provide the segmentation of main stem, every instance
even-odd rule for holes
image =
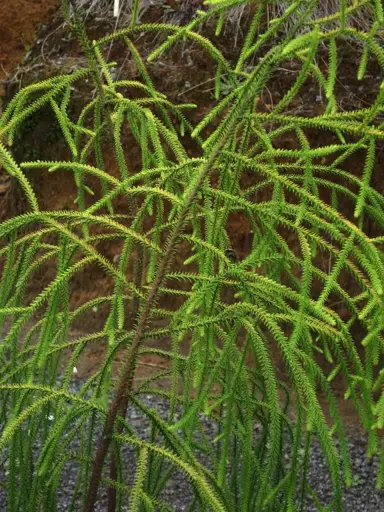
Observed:
[[[95,505],[100,484],[103,466],[111,444],[116,419],[119,414],[125,418],[133,385],[133,381],[137,362],[137,357],[140,346],[150,314],[152,308],[156,300],[158,292],[168,267],[172,260],[175,246],[182,230],[189,210],[196,197],[197,193],[205,178],[208,174],[219,150],[224,141],[222,141],[218,148],[211,153],[210,157],[205,164],[197,181],[187,198],[176,225],[167,243],[165,253],[158,268],[152,287],[148,294],[144,308],[140,316],[131,346],[126,349],[121,365],[121,370],[117,385],[116,393],[107,413],[107,417],[94,459],[92,474],[90,479],[84,512],[94,512]]]
[[[143,270],[142,266],[143,260],[143,248],[139,245],[137,253],[137,264],[134,273],[134,283],[137,289],[139,289],[142,279],[142,274]],[[116,481],[118,470],[117,453],[119,453],[119,445],[115,442],[115,449],[112,453],[111,457],[110,476],[111,481]],[[117,489],[111,485],[108,489],[108,503],[107,508],[108,512],[115,512],[117,503]],[[140,301],[136,294],[134,295],[132,303],[132,318],[136,318],[139,312]],[[117,427],[118,433],[122,435],[124,427],[120,422]],[[135,203],[135,211],[137,211],[137,206]],[[124,410],[120,412],[124,415]]]

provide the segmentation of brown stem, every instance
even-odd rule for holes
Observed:
[[[137,362],[137,356],[151,310],[156,300],[157,294],[168,267],[172,260],[175,245],[183,228],[186,217],[200,187],[210,170],[212,164],[220,148],[220,144],[216,151],[212,151],[210,157],[206,163],[196,183],[188,196],[176,225],[167,243],[165,253],[160,263],[152,286],[147,297],[145,306],[140,316],[131,347],[127,349],[121,364],[121,372],[118,381],[116,394],[107,414],[107,419],[99,442],[94,461],[92,474],[90,479],[84,512],[94,512],[95,505],[105,459],[108,453],[112,440],[116,418],[120,414],[125,417],[133,385],[133,380]]]
[[[142,281],[143,267],[143,261],[144,255],[143,248],[139,245],[137,252],[137,261],[134,272],[134,283],[137,289],[140,287]],[[111,481],[117,481],[117,471],[118,467],[117,462],[117,456],[120,448],[116,442],[115,450],[112,453],[111,457],[110,478]],[[108,488],[108,499],[107,512],[115,512],[117,503],[117,488],[110,486]],[[134,295],[132,301],[132,319],[136,319],[139,312],[140,304],[139,296]],[[117,429],[119,434],[123,434],[124,427],[122,423],[119,423]],[[125,414],[123,406],[120,412],[124,418]],[[137,211],[136,201],[133,206],[135,211]]]

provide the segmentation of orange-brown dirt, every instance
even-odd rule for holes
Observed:
[[[188,49],[176,50],[164,56],[156,63],[150,65],[149,70],[155,86],[175,103],[194,102],[200,105],[191,118],[196,124],[214,104],[212,73],[209,59],[195,45]],[[0,59],[6,71],[10,72],[21,59],[28,44],[33,41],[36,27],[53,15],[58,3],[54,0],[40,1],[19,0],[12,3],[19,6],[16,21],[5,37],[6,45],[2,41],[1,29],[3,25],[9,29],[10,15],[0,5]],[[340,78],[336,86],[344,109],[363,107],[371,103],[376,93],[379,82],[376,75],[381,72],[372,65],[363,84],[356,80],[357,64],[347,47],[341,50],[341,59],[338,74]],[[29,132],[24,133],[15,148],[15,155],[21,159],[68,159],[68,154],[54,134],[52,120],[43,113]],[[76,191],[72,176],[65,171],[52,174],[48,180],[45,173],[36,172],[28,174],[37,192],[41,207],[45,209],[60,210],[72,207]],[[76,276],[72,284],[72,307],[77,307],[98,295],[100,288],[105,295],[112,291],[112,280],[99,268],[95,266]],[[67,60],[79,58],[79,48],[75,39],[66,38],[66,34],[59,30],[49,39],[50,57],[42,76],[49,76],[54,70],[53,62],[65,54]],[[260,99],[260,108],[268,111],[271,105],[279,100],[291,86],[295,75],[287,66],[285,70],[279,72],[272,78],[268,88]],[[233,247],[242,259],[249,249],[249,223],[242,216],[233,214],[230,219],[229,234]],[[78,378],[91,375],[104,358],[105,347],[104,343],[95,343],[85,351],[78,364]],[[308,81],[306,89],[291,105],[292,110],[303,109],[309,116],[321,111],[323,105],[318,100],[314,82]],[[162,369],[165,364],[162,358],[151,355],[142,356],[137,375],[137,382]],[[94,331],[102,327],[106,312],[102,308],[83,319],[73,337],[85,330]],[[28,291],[33,295],[53,278],[55,266],[48,265]],[[5,201],[1,204],[2,192],[0,187],[0,216],[12,214],[13,207],[22,212],[24,204],[17,204],[17,190],[13,191],[7,209]],[[348,164],[348,171],[361,175],[364,159],[364,153],[354,156]],[[384,183],[380,181],[381,172],[377,172],[384,163],[384,154],[379,150],[376,163],[375,184],[380,193],[384,191]],[[138,47],[143,56],[148,54],[154,42],[152,37],[139,37]],[[111,260],[119,252],[121,244],[114,242],[103,247],[102,253]],[[234,50],[226,38],[216,38],[215,42],[229,59]],[[105,147],[105,166],[113,172],[117,171],[112,150]],[[356,424],[354,412],[349,404],[341,402],[343,413],[347,421]],[[132,80],[137,78],[138,74],[129,60],[122,59],[125,70]],[[319,146],[330,143],[328,134],[313,133],[312,137]],[[130,153],[129,159],[132,170],[141,165],[140,154]],[[91,39],[104,35],[103,27],[89,25]],[[295,142],[286,137],[280,141],[280,148],[295,148]],[[119,60],[122,49],[117,46],[111,50],[111,60]],[[40,37],[46,37],[59,26],[57,20]],[[352,208],[347,203],[343,207],[344,214],[352,217]],[[152,11],[153,21],[160,19],[163,13]],[[37,45],[32,51],[32,56],[38,56],[41,48]],[[186,149],[193,156],[196,149],[192,143]],[[15,91],[15,86],[11,84],[7,94],[9,98]],[[252,177],[244,176],[244,185],[250,185]],[[283,365],[277,352],[275,356],[277,367]],[[163,342],[154,342],[154,346],[162,348]],[[326,56],[320,65],[326,66]],[[133,147],[127,137],[127,147]],[[28,39],[21,38],[24,33],[28,34]],[[36,139],[36,133],[42,134]],[[33,150],[29,157],[25,155]],[[24,80],[31,80],[27,75]],[[20,41],[28,41],[25,45]]]
[[[0,5],[0,81],[5,79],[9,73],[11,73],[20,62],[33,43],[37,32],[41,24],[50,21],[57,10],[58,4],[58,0],[1,0]]]

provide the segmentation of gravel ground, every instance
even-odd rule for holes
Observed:
[[[352,467],[354,478],[352,487],[345,489],[344,502],[346,512],[357,512],[384,511],[384,491],[376,491],[375,486],[375,478],[378,462],[376,458],[369,460],[365,454],[366,438],[356,435],[348,437]],[[326,463],[318,444],[314,442],[312,448],[309,469],[309,476],[310,484],[314,488],[322,503],[328,503],[332,496],[331,485]],[[171,479],[164,490],[162,499],[177,512],[187,510],[191,501],[192,491],[183,474],[175,471]],[[77,467],[76,463],[67,463],[64,470],[62,482],[64,483],[58,493],[58,512],[63,512],[68,510],[71,495],[76,483]],[[149,429],[148,424],[134,407],[130,407],[127,416],[132,427],[144,437],[148,437]],[[155,398],[147,395],[141,398],[147,406],[156,407],[159,415],[165,418],[167,414],[167,402],[160,398]],[[135,459],[133,449],[129,447],[125,447],[122,453],[128,469],[131,465],[134,475]],[[106,512],[106,495],[102,492],[96,510],[102,512]],[[6,495],[3,489],[0,489],[0,511],[6,510]],[[214,437],[215,433],[215,426],[205,421],[207,435]],[[71,392],[77,392],[82,383],[77,381],[73,381]],[[0,467],[0,481],[4,481],[6,467]],[[306,507],[307,512],[318,510],[309,503]],[[79,441],[75,439],[71,449],[76,449]]]
[[[375,489],[378,464],[378,458],[368,459],[365,453],[366,447],[366,438],[357,436],[355,437],[348,436],[351,462],[353,474],[353,485],[349,488],[345,488],[344,498],[343,499],[345,512],[363,512],[384,511],[384,490],[379,491]],[[309,470],[309,478],[322,503],[327,503],[331,500],[332,494],[331,485],[326,463],[324,457],[318,444],[314,443],[311,454],[311,460]],[[317,510],[314,506],[308,505],[307,512],[313,512]]]

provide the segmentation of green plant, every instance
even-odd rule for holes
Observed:
[[[353,401],[369,436],[368,453],[383,453],[377,431],[384,426],[383,372],[376,371],[382,353],[384,260],[382,255],[383,197],[370,185],[377,143],[384,137],[382,120],[384,87],[369,107],[340,113],[336,93],[338,44],[346,38],[363,50],[358,75],[363,80],[369,56],[384,69],[383,9],[380,1],[340,2],[338,13],[323,19],[313,19],[317,1],[293,1],[279,18],[265,20],[264,13],[273,2],[262,0],[254,5],[254,15],[236,63],[231,63],[197,29],[209,20],[217,20],[219,34],[229,9],[240,4],[239,0],[212,0],[210,9],[201,13],[187,26],[144,24],[132,26],[91,43],[76,11],[65,0],[62,7],[73,32],[78,34],[90,67],[25,87],[11,101],[0,119],[0,164],[23,188],[30,210],[0,225],[2,273],[0,289],[0,322],[11,317],[11,326],[0,344],[1,456],[8,461],[7,494],[9,511],[56,510],[62,470],[71,459],[77,461],[78,479],[71,506],[93,512],[100,484],[109,488],[108,510],[166,510],[170,510],[161,493],[175,468],[183,472],[195,497],[189,510],[302,510],[310,489],[305,473],[312,440],[317,437],[326,457],[334,491],[333,509],[342,510],[342,481],[353,484],[345,435],[331,383],[339,372],[346,382],[346,398]],[[175,105],[156,89],[135,44],[135,34],[151,32],[167,36],[149,57],[150,62],[185,39],[199,45],[216,63],[217,89],[223,74],[232,91],[217,103],[197,126],[192,126],[186,113],[194,104]],[[14,161],[9,147],[23,124],[46,104],[53,109],[72,158],[67,161]],[[43,211],[23,170],[54,171],[72,172],[78,190],[76,211]],[[113,281],[113,294],[91,300],[74,310],[71,306],[71,279],[95,262]],[[259,109],[259,98],[277,68],[288,59],[301,65],[293,85],[268,114]],[[71,372],[86,347],[94,343],[106,345],[105,361],[76,396],[70,389]],[[252,250],[241,262],[229,256],[228,221],[234,212],[247,218],[254,232]],[[288,113],[290,104],[311,76],[327,98],[324,112],[314,117]],[[124,42],[141,75],[141,81],[113,79],[106,56],[111,41]],[[92,308],[104,304],[109,311],[103,330],[70,340],[70,327]],[[150,353],[163,357],[170,366],[135,387],[133,378],[141,356]],[[57,275],[29,302],[26,287],[37,271],[53,260]],[[74,88],[90,78],[94,91],[76,119],[68,114]],[[348,25],[349,14],[369,5],[373,22],[366,33]],[[149,440],[125,420],[129,403],[152,425]],[[170,405],[167,420],[143,402],[142,394],[164,397]],[[141,170],[130,170],[130,148],[125,147],[124,130],[129,131],[141,153]],[[118,265],[103,256],[99,242],[124,241]],[[366,156],[361,178],[342,169],[346,159],[363,151]],[[121,450],[127,444],[136,451],[136,471],[133,479],[122,461]],[[289,386],[276,376],[272,353],[276,346],[284,361]],[[190,159],[183,143],[184,131],[196,139],[201,155]],[[117,176],[104,165],[105,144],[113,144]],[[324,45],[330,50],[328,72],[318,66],[316,56]],[[326,131],[333,137],[330,143],[318,146],[312,130]],[[172,341],[169,349],[151,349],[146,342],[154,338]],[[204,416],[218,426],[214,441],[204,433]],[[120,349],[124,352],[117,381],[113,380],[112,363]],[[296,149],[278,149],[280,136],[295,137]],[[354,218],[345,217],[338,206],[343,199],[353,204]],[[329,426],[317,394],[324,392],[332,418]],[[176,249],[181,246],[185,269],[174,267]],[[189,340],[189,353],[182,356],[179,345],[186,336]],[[368,235],[365,221],[371,220],[380,234]],[[170,387],[164,392],[156,382],[168,375]],[[128,214],[122,215],[115,205],[123,197]],[[316,354],[323,354],[332,370],[324,370]],[[294,417],[288,412],[290,390],[293,395]],[[168,307],[168,296],[177,297],[177,308]],[[383,462],[377,479],[380,487],[384,476]],[[323,199],[324,191],[332,192],[329,205]],[[79,437],[80,447],[74,452],[71,442]],[[329,271],[323,270],[324,257],[331,262]],[[253,184],[244,186],[243,176],[250,176]],[[133,100],[130,89],[143,93]],[[354,332],[363,333],[358,347]],[[63,360],[66,368],[58,380]],[[167,323],[159,328],[157,318]]]

